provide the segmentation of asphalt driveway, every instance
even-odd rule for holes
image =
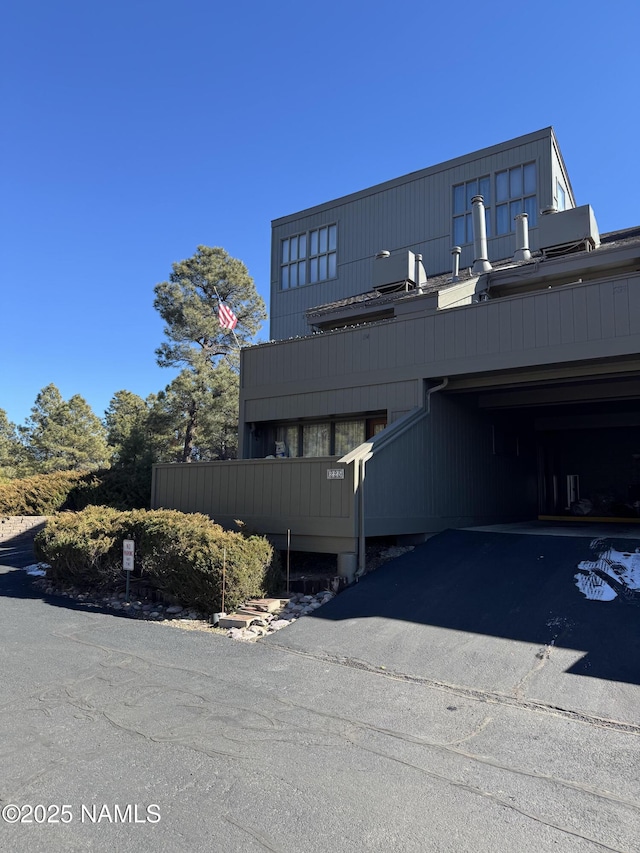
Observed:
[[[589,600],[578,587],[576,576],[589,579],[591,573],[577,568],[606,548],[606,543],[592,548],[592,538],[450,530],[436,536],[415,550],[373,572],[312,615],[265,641],[306,654],[325,656],[428,681],[488,692],[614,719],[640,722],[640,602],[632,592],[615,594],[595,576],[589,580],[615,596],[612,600]],[[640,541],[613,540],[617,551],[627,551],[627,563]]]

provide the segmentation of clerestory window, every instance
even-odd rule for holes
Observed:
[[[485,217],[487,238],[491,236],[491,201],[490,176],[485,176],[453,187],[453,238],[455,245],[462,245],[473,242],[472,205],[472,198],[477,195],[482,195],[485,207]]]
[[[534,227],[537,223],[537,187],[536,164],[533,162],[497,172],[495,176],[496,222],[496,234],[501,235],[515,231],[515,218],[518,214],[527,213],[529,226]]]
[[[337,224],[330,224],[281,240],[280,271],[280,289],[289,289],[337,278]]]

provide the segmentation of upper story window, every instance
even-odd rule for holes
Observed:
[[[496,222],[496,235],[511,233],[515,230],[514,217],[523,212],[528,214],[529,226],[534,227],[537,223],[537,186],[536,163],[529,163],[498,172],[495,176]]]
[[[281,240],[280,283],[282,289],[288,289],[335,278],[337,274],[337,224],[331,224]]]
[[[561,182],[557,179],[557,190],[556,194],[557,208],[558,211],[564,211],[566,208],[566,196],[564,188]]]
[[[487,236],[491,236],[490,222],[491,218],[491,205],[490,176],[485,176],[453,187],[453,240],[456,245],[461,245],[473,242],[472,207],[472,198],[477,195],[482,195],[484,200],[486,228]]]

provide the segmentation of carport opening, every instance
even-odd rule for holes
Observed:
[[[538,517],[542,520],[591,520],[640,522],[640,399],[594,400],[588,402],[491,408],[479,394],[478,405],[493,416],[496,446],[498,452],[510,449],[513,453],[534,452],[536,459]],[[503,405],[507,398],[505,393],[502,397]]]
[[[640,418],[638,426],[614,425],[597,427],[580,424],[588,413],[584,412],[567,418],[559,425],[556,418],[541,418],[539,430],[539,493],[540,515],[548,517],[562,517],[640,520]],[[603,423],[616,421],[615,413],[609,412],[601,415]]]

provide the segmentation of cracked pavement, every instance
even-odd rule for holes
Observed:
[[[455,652],[446,678],[434,667],[418,665],[415,624],[392,620],[391,650],[384,665],[367,618],[307,618],[270,639],[246,646],[206,632],[180,632],[166,626],[70,607],[35,592],[24,572],[4,567],[0,571],[1,758],[0,797],[2,804],[71,804],[74,820],[66,824],[0,824],[0,849],[15,851],[307,851],[515,851],[620,851],[637,851],[640,832],[640,723],[630,704],[635,685],[562,674],[576,683],[576,700],[553,704],[535,682],[553,662],[563,624],[553,625],[547,643],[517,641],[518,665],[506,666],[494,658],[495,679],[485,669],[454,668],[461,646],[479,660],[478,637],[431,625],[439,654],[449,639]],[[158,804],[161,820],[155,823],[81,822],[80,804]],[[363,596],[364,582],[325,607],[349,608],[349,596]],[[364,632],[352,657],[340,647],[358,632]],[[403,640],[407,646],[406,668],[399,647]],[[607,702],[593,700],[606,690]]]

